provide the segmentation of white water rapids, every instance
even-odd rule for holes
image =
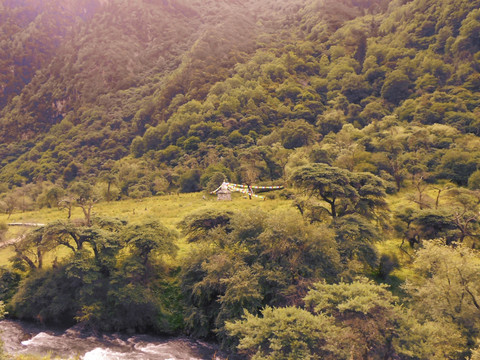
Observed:
[[[3,341],[5,352],[12,354],[24,354],[47,355],[64,359],[70,359],[79,358],[83,360],[222,360],[227,357],[221,354],[216,346],[185,337],[165,338],[146,335],[130,335],[116,334],[96,335],[83,333],[74,327],[66,330],[47,328],[20,321],[2,320],[0,324],[0,337]]]

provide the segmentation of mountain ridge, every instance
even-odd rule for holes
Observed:
[[[196,179],[194,189],[201,189],[199,177],[217,163],[217,170],[239,181],[277,181],[285,178],[289,162],[304,152],[311,160],[316,147],[331,152],[328,137],[338,137],[343,127],[350,124],[365,135],[369,126],[381,121],[387,125],[393,115],[405,124],[399,126],[443,124],[465,133],[477,134],[479,54],[477,50],[478,1],[447,0],[439,1],[342,1],[252,2],[219,1],[201,2],[192,0],[155,2],[85,2],[96,10],[92,17],[78,22],[47,65],[41,68],[18,96],[12,98],[0,113],[1,163],[0,178],[11,187],[41,180],[60,182],[66,187],[73,179],[87,179],[104,170],[116,173],[126,164],[143,167],[142,173],[149,173],[148,168],[169,183],[169,188],[182,188],[179,182],[182,174],[188,173]],[[379,175],[383,166],[377,159],[384,150],[375,146],[358,144],[369,159],[362,166]],[[436,177],[440,172],[437,160],[423,166]],[[329,153],[330,162],[353,168],[338,161],[340,153]],[[267,148],[279,144],[282,157]],[[77,169],[74,176],[64,176],[69,167]],[[370,141],[379,142],[379,133]],[[433,157],[442,158],[442,149]],[[148,193],[155,193],[150,182]]]

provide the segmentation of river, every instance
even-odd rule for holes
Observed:
[[[5,351],[10,354],[22,354],[49,355],[66,359],[99,360],[199,360],[223,360],[227,358],[225,354],[221,353],[215,345],[184,337],[166,338],[144,335],[107,334],[100,335],[86,334],[75,327],[68,329],[47,328],[30,323],[20,321],[4,320],[0,322],[0,337],[3,341]]]

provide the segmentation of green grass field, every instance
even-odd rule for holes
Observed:
[[[125,220],[131,224],[143,222],[149,219],[158,220],[166,226],[172,229],[178,229],[178,223],[186,216],[201,209],[246,210],[272,211],[276,209],[293,207],[291,201],[283,200],[272,200],[246,199],[240,194],[233,194],[233,201],[217,201],[216,196],[206,195],[203,199],[204,193],[194,193],[190,194],[169,195],[135,200],[131,199],[117,202],[102,202],[95,205],[93,209],[93,214],[99,216],[114,217]],[[12,214],[9,219],[5,214],[0,214],[0,223],[49,223],[56,220],[67,219],[67,210],[45,209],[36,211]],[[18,237],[24,232],[33,229],[24,227],[9,226],[5,238],[10,239]],[[8,266],[8,259],[14,254],[12,246],[0,249],[0,266]],[[68,250],[60,249],[55,253],[51,254],[45,259],[61,258]],[[83,218],[83,214],[80,208],[75,208],[72,213],[72,219]],[[188,246],[183,240],[179,238],[178,243],[180,250],[180,254],[184,252]]]
[[[133,200],[132,199],[114,202],[103,202],[96,204],[93,210],[93,215],[120,218],[131,224],[143,222],[149,219],[158,220],[169,228],[178,230],[178,224],[186,216],[194,212],[201,210],[215,209],[240,211],[245,210],[257,210],[267,212],[282,209],[294,209],[291,201],[277,199],[273,200],[245,199],[242,194],[233,194],[233,201],[217,201],[215,196],[198,193],[170,195]],[[67,210],[45,208],[37,211],[27,212],[19,212],[12,214],[9,219],[6,214],[0,214],[0,223],[47,223],[61,219],[67,220]],[[395,255],[399,261],[400,267],[391,274],[403,281],[409,274],[408,264],[414,252],[404,243],[401,251],[400,247],[402,243],[400,239],[386,239],[376,245],[380,254]],[[392,212],[401,207],[416,205],[407,199],[405,192],[386,197]],[[70,254],[69,250],[63,247],[59,247],[45,257],[45,264],[51,263],[55,258],[60,259]],[[14,254],[13,246],[0,249],[0,266],[10,266],[9,259]],[[10,239],[17,237],[33,228],[10,226],[5,238]],[[188,243],[183,238],[179,238],[177,242],[179,249],[177,261],[181,262],[182,256],[186,254],[189,248]],[[75,208],[72,213],[72,219],[80,219],[84,217],[80,208]]]

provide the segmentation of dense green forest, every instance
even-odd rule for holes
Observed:
[[[480,359],[480,123],[480,0],[207,0],[81,0],[0,0],[0,209],[9,216],[17,212],[60,207],[68,211],[68,219],[51,223],[30,233],[16,244],[10,266],[0,268],[0,298],[11,316],[48,323],[79,324],[98,330],[184,334],[215,340],[240,357],[266,359]],[[283,185],[286,189],[267,195],[267,201],[287,200],[291,206],[273,211],[200,210],[188,215],[173,229],[152,218],[136,224],[92,213],[96,203],[180,193],[210,192],[225,180],[245,184]],[[69,254],[51,264],[44,260],[48,253],[60,247]],[[69,217],[73,207],[82,208],[82,220]],[[179,261],[179,239],[187,243]],[[383,244],[399,244],[381,252]],[[7,229],[0,223],[0,238]]]

